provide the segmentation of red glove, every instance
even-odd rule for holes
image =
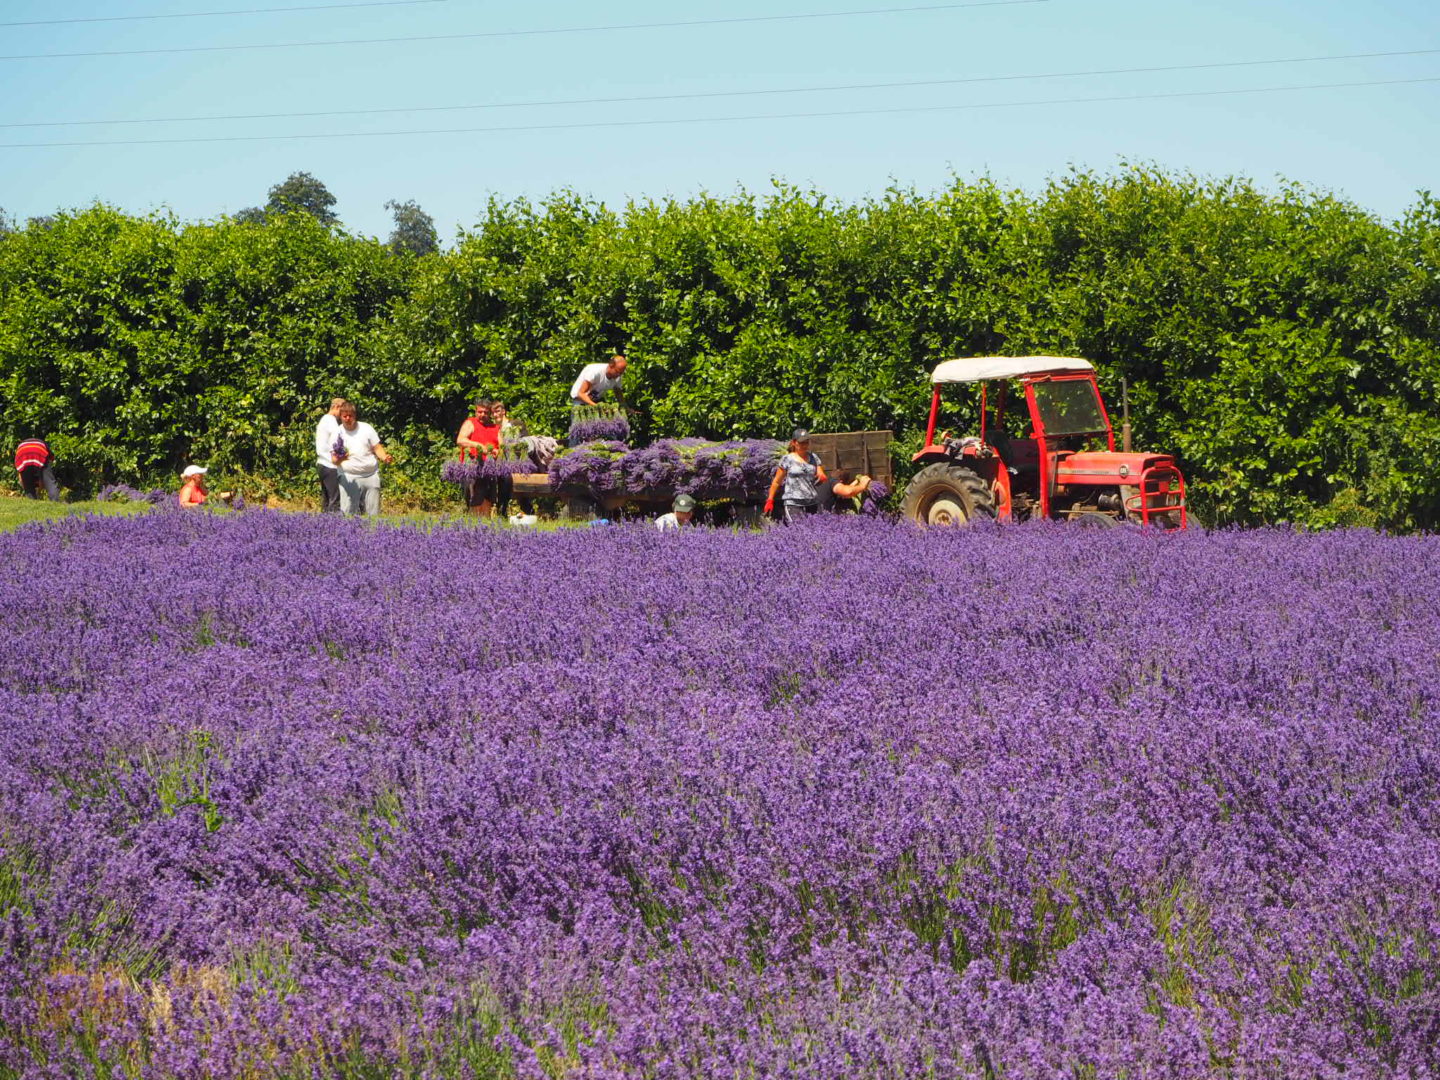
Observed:
[[[768,498],[764,505],[763,511],[766,516],[773,514],[774,510],[774,500],[772,496],[771,498]]]

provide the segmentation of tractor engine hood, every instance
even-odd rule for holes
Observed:
[[[1055,480],[1057,484],[1070,486],[1093,485],[1137,485],[1144,470],[1160,467],[1176,470],[1173,457],[1167,454],[1106,452],[1077,452],[1061,456],[1057,462]]]

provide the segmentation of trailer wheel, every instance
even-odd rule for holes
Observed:
[[[943,527],[967,525],[976,520],[994,520],[997,514],[992,493],[984,480],[970,469],[947,463],[936,463],[926,467],[916,474],[907,486],[901,508],[901,515],[922,525]]]
[[[1098,511],[1088,511],[1077,515],[1071,520],[1081,527],[1096,529],[1112,529],[1120,526],[1121,520],[1113,515]]]
[[[571,494],[566,500],[562,515],[563,520],[575,522],[582,522],[594,520],[600,515],[601,509],[599,503],[585,495],[577,495]]]

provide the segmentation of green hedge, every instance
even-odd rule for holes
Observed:
[[[568,387],[581,364],[626,350],[637,435],[775,436],[799,421],[819,431],[887,427],[912,443],[927,411],[926,371],[940,357],[986,353],[1068,352],[1096,359],[1111,397],[1128,377],[1138,445],[1177,452],[1212,519],[1434,528],[1440,518],[1440,414],[1440,204],[1423,194],[1403,220],[1388,224],[1335,197],[1297,187],[1267,195],[1249,184],[1129,169],[1115,176],[1070,175],[1034,195],[968,182],[931,196],[900,190],[854,205],[779,186],[771,195],[632,203],[619,212],[565,192],[541,204],[495,202],[449,253],[413,258],[292,213],[259,225],[229,220],[193,225],[95,207],[0,236],[0,434],[9,442],[35,431],[52,439],[67,483],[82,491],[112,480],[159,483],[192,459],[279,489],[308,489],[312,425],[331,394],[350,395],[403,458],[390,484],[425,488],[476,390],[503,398],[534,426],[563,431]],[[946,420],[960,428],[973,424],[973,403],[957,393]]]

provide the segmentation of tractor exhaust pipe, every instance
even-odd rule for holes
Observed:
[[[1128,453],[1132,452],[1132,441],[1130,415],[1128,399],[1128,379],[1122,379],[1122,431],[1121,436],[1123,452]]]

